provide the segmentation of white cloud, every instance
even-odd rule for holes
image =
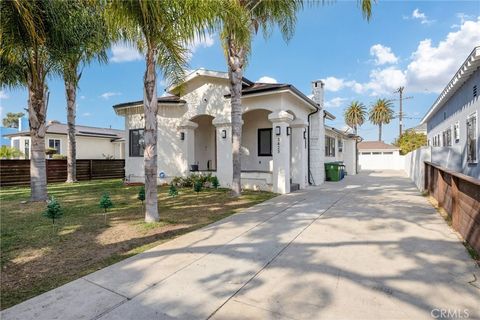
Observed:
[[[337,108],[341,106],[346,102],[349,100],[346,98],[338,97],[336,97],[326,101],[325,103],[325,107],[330,108]]]
[[[119,63],[123,62],[127,62],[141,60],[144,58],[136,48],[125,43],[118,43],[113,45],[111,49],[112,53],[112,57],[110,59],[111,62]]]
[[[362,85],[364,87],[361,89],[369,91],[371,95],[375,96],[383,94],[387,94],[391,93],[397,89],[397,88],[406,84],[406,77],[404,71],[401,70],[395,67],[388,67],[388,68],[372,70],[369,76],[370,78],[369,82]]]
[[[193,53],[199,48],[207,48],[213,46],[215,42],[213,37],[212,35],[207,33],[203,36],[195,36],[194,40],[188,45],[189,50]]]
[[[459,24],[455,24],[451,25],[451,28],[459,28],[463,25],[465,21],[470,20],[472,20],[476,17],[473,15],[469,15],[462,12],[458,13],[457,12],[456,16],[459,20]]]
[[[433,92],[439,93],[453,76],[464,60],[475,46],[480,45],[480,17],[475,21],[465,21],[457,32],[449,32],[445,39],[439,42],[437,46],[433,45],[431,39],[426,39],[420,42],[416,50],[411,57],[412,60],[407,67],[406,74],[407,80],[411,91],[422,91],[427,90]]]
[[[112,97],[114,96],[118,96],[122,94],[119,92],[106,92],[102,94],[101,93],[100,97],[106,100],[107,100]]]
[[[398,59],[392,51],[390,47],[387,47],[380,44],[374,44],[370,49],[370,55],[374,56],[375,58],[375,64],[379,65],[388,64],[394,64],[398,62]]]
[[[82,116],[87,117],[91,116],[92,114],[88,112],[86,112],[82,114]]]
[[[411,19],[415,19],[420,21],[421,24],[430,24],[434,22],[435,20],[429,20],[425,13],[421,12],[418,8],[415,8],[411,15]]]
[[[274,78],[267,76],[263,76],[259,78],[256,82],[265,83],[272,83],[274,84],[279,82]]]
[[[328,91],[336,92],[346,87],[347,86],[344,79],[333,77],[328,77],[326,78],[321,80],[324,82],[325,86],[325,90]]]
[[[81,96],[80,97],[81,100],[83,100],[87,98],[83,95]]]
[[[9,99],[9,97],[4,90],[0,90],[0,99]]]

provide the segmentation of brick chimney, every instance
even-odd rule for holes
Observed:
[[[312,92],[313,96],[312,100],[316,103],[320,105],[321,108],[323,108],[324,102],[324,82],[323,82],[320,80],[315,80],[317,81],[312,81]]]

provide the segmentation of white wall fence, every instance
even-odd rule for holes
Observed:
[[[432,147],[423,147],[413,151],[409,153],[404,156],[404,169],[407,175],[415,184],[419,190],[423,192],[425,188],[424,186],[425,176],[425,166],[424,162],[432,160]]]
[[[359,171],[366,170],[404,170],[404,156],[399,155],[398,151],[394,152],[370,152],[370,154],[365,154],[360,151],[358,161]]]

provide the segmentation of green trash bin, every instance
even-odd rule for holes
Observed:
[[[326,179],[328,181],[339,181],[342,179],[341,168],[342,164],[341,163],[337,163],[334,162],[330,163],[325,163]]]

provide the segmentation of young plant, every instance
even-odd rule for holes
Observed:
[[[176,187],[174,183],[170,184],[169,191],[169,196],[174,197],[178,195],[178,192]]]
[[[47,218],[52,219],[52,229],[54,232],[55,228],[55,219],[57,219],[61,218],[63,214],[63,210],[57,200],[52,196],[48,201],[46,210],[43,212],[43,216]]]
[[[142,186],[141,187],[138,194],[137,199],[141,201],[142,207],[142,213],[143,211],[143,203],[145,199],[145,188],[146,187]]]
[[[203,181],[201,179],[197,179],[196,181],[195,179],[194,186],[194,191],[198,193],[202,190],[203,186]]]
[[[211,179],[212,186],[216,189],[218,189],[218,188],[220,185],[219,181],[217,177],[218,176],[213,176]]]
[[[104,219],[106,225],[107,213],[108,208],[114,207],[113,206],[113,204],[108,194],[109,193],[104,193],[101,198],[99,204],[100,208],[103,208],[104,210]]]

